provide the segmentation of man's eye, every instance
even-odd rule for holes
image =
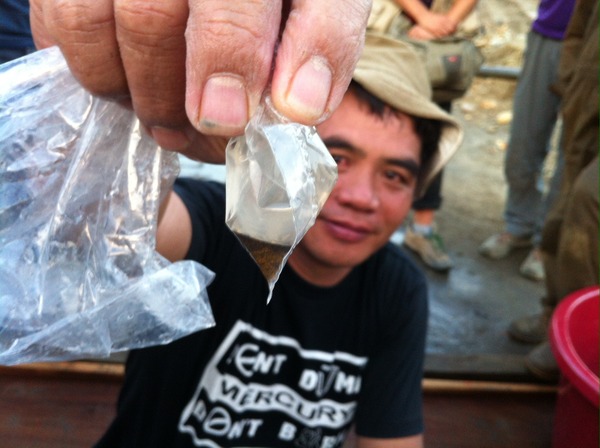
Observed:
[[[346,164],[347,164],[347,157],[345,157],[341,155],[331,154],[332,157],[335,162],[338,166],[338,167],[343,166]]]
[[[413,176],[410,174],[397,171],[393,170],[389,170],[384,172],[384,177],[390,182],[400,185],[410,185],[413,180]]]

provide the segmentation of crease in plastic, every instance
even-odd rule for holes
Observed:
[[[215,324],[205,290],[215,274],[194,261],[169,262],[155,251],[156,226],[160,199],[170,188],[180,169],[174,153],[162,150],[142,130],[133,112],[114,103],[91,96],[73,78],[59,49],[49,48],[0,66],[0,364],[10,365],[33,362],[108,357],[112,353],[166,343]]]

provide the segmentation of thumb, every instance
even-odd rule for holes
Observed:
[[[333,2],[328,1],[320,2],[303,0],[293,2],[283,30],[274,68],[271,94],[275,107],[284,115],[294,121],[309,125],[314,125],[326,119],[339,104],[351,80],[353,72],[362,50],[366,25],[371,6],[371,1],[346,0]]]

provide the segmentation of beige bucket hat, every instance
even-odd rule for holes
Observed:
[[[416,53],[405,43],[381,34],[367,32],[364,49],[355,69],[353,79],[368,91],[395,109],[409,115],[441,121],[443,126],[437,152],[433,156],[429,164],[425,167],[418,188],[417,195],[422,194],[432,179],[442,168],[459,148],[463,138],[463,131],[459,124],[453,117],[438,106],[431,100],[432,92],[424,64]]]

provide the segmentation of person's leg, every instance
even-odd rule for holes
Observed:
[[[560,53],[560,42],[547,39],[533,32],[529,32],[523,68],[517,86],[513,103],[513,117],[508,148],[505,159],[504,168],[508,189],[504,213],[505,231],[488,238],[478,249],[481,254],[490,258],[504,258],[515,248],[537,246],[539,242],[541,226],[544,220],[547,207],[544,203],[542,168],[551,145],[551,139],[557,119],[560,99],[548,89],[555,80]],[[541,262],[536,252],[532,252],[522,267],[521,272],[534,279],[540,278]],[[562,166],[560,157],[552,185],[557,185],[560,181]],[[535,262],[540,265],[538,269],[524,269]],[[549,201],[555,196],[553,189]]]
[[[513,118],[504,167],[508,188],[507,200],[504,214],[507,232],[515,236],[534,237],[534,244],[539,243],[542,221],[544,185],[542,169],[549,150],[552,135],[557,119],[560,102],[560,98],[549,90],[549,86],[556,80],[557,68],[560,55],[560,42],[544,38],[535,32],[529,34],[522,76],[519,81],[514,97]]]
[[[446,251],[443,240],[437,231],[435,224],[435,213],[440,208],[442,200],[441,193],[441,188],[443,175],[441,171],[433,180],[422,197],[414,202],[412,207],[413,211],[411,222],[406,231],[404,242],[407,247],[419,255],[425,264],[431,268],[440,271],[446,271],[452,267],[453,263]]]
[[[599,172],[598,157],[596,156],[582,171],[574,185],[571,197],[566,209],[562,227],[557,258],[557,263],[560,268],[555,283],[556,290],[555,297],[561,299],[578,289],[599,284],[599,256],[598,252],[599,206]]]
[[[542,328],[547,336],[547,329],[552,311],[562,299],[571,293],[588,286],[600,284],[599,273],[598,233],[599,223],[599,201],[598,192],[600,188],[598,157],[586,166],[577,179],[565,207],[558,246],[558,252],[554,254],[545,254],[545,266],[548,274],[546,282],[547,295],[542,301],[543,311],[538,320],[540,328],[530,325],[531,336]],[[553,358],[548,341],[542,341],[530,353],[527,358],[527,366],[537,376],[543,379],[554,380],[558,375],[558,366]],[[515,337],[514,328],[518,322],[512,322],[510,334]],[[535,322],[533,317],[530,323]]]
[[[442,197],[441,193],[443,177],[443,169],[434,177],[423,195],[418,199],[413,202],[412,207],[413,211],[418,212],[425,212],[429,211],[434,213],[441,208],[442,201]]]
[[[441,208],[442,202],[442,196],[441,192],[442,188],[443,169],[433,179],[422,197],[414,201],[412,205],[412,223],[408,226],[404,239],[405,245],[418,254],[426,265],[435,270],[442,271],[446,271],[452,268],[453,264],[452,260],[446,251],[443,239],[437,231],[435,224],[435,214]],[[438,102],[438,106],[447,112],[451,114],[452,106],[452,102]]]

